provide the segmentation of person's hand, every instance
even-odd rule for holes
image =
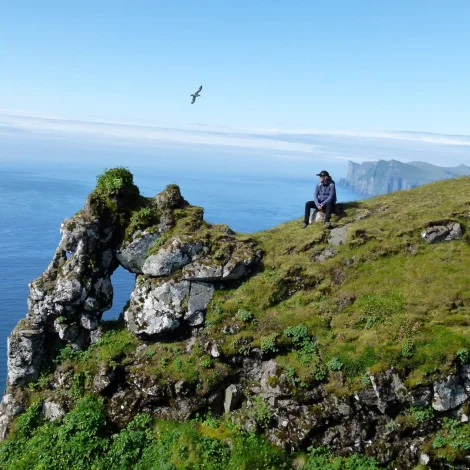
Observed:
[[[320,205],[322,204],[318,205],[318,209],[321,210],[322,210],[322,205]]]

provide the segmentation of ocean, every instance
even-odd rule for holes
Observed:
[[[2,277],[0,288],[0,387],[3,392],[6,384],[7,362],[7,338],[16,324],[27,312],[28,283],[40,276],[49,263],[60,240],[60,225],[63,219],[73,216],[83,206],[87,194],[94,188],[97,174],[105,169],[96,164],[85,164],[11,163],[3,162],[0,172],[0,270]],[[280,176],[253,174],[228,174],[215,170],[196,173],[189,169],[185,170],[175,164],[174,168],[138,167],[127,166],[134,175],[134,181],[144,196],[154,196],[169,183],[179,184],[183,197],[192,204],[204,207],[205,220],[212,223],[226,223],[235,231],[247,233],[264,230],[287,221],[299,218],[303,215],[305,201],[312,199],[317,177]],[[114,289],[113,308],[104,314],[104,319],[117,318],[133,289],[134,275],[119,267],[112,277]],[[338,200],[343,202],[356,200],[361,197],[349,191],[338,188]]]

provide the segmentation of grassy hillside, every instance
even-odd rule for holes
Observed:
[[[239,343],[244,347],[257,346],[268,353],[277,354],[277,361],[293,368],[301,381],[307,383],[328,373],[321,366],[326,365],[330,372],[341,370],[345,391],[368,381],[363,375],[392,367],[409,373],[409,385],[413,386],[438,371],[444,372],[459,355],[466,356],[470,345],[470,247],[467,229],[470,222],[470,177],[435,183],[412,190],[394,193],[360,202],[345,204],[345,215],[332,220],[336,228],[347,225],[348,243],[334,247],[335,255],[323,262],[315,261],[328,245],[329,232],[320,224],[315,224],[302,231],[300,219],[253,235],[265,252],[263,271],[236,289],[218,292],[208,317],[209,331],[216,337],[223,327],[236,321],[241,330],[235,338],[219,335],[226,353],[235,353]],[[421,231],[430,225],[457,221],[464,227],[464,238],[458,241],[430,244],[421,237]],[[302,361],[298,351],[289,351],[293,336],[284,334],[286,328],[306,326],[308,335],[314,338],[319,361]],[[245,311],[252,313],[247,321],[239,321]]]

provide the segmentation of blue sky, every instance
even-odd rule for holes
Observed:
[[[387,1],[206,1],[102,1],[96,2],[7,1],[3,4],[0,19],[0,109],[71,117],[114,120],[138,120],[179,125],[199,123],[212,125],[366,130],[419,131],[453,134],[470,134],[470,27],[470,2],[429,0]],[[189,96],[200,84],[204,85],[203,97],[193,106],[189,106]]]
[[[138,144],[162,151],[177,147],[188,152],[256,155],[274,160],[323,161],[346,165],[347,160],[360,161],[378,159],[424,160],[441,165],[470,164],[470,27],[470,2],[430,0],[386,1],[222,1],[104,1],[57,2],[45,1],[4,1],[0,18],[0,146],[17,135],[92,142],[102,141],[117,146]],[[203,87],[201,98],[192,106],[189,98],[201,83]]]

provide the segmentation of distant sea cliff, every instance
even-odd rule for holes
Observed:
[[[352,190],[362,195],[372,196],[389,193],[397,190],[410,189],[430,182],[470,175],[470,167],[462,164],[456,167],[442,167],[423,162],[414,162],[404,163],[394,160],[387,161],[383,160],[372,162],[366,162],[359,164],[349,161],[347,177],[340,180],[337,184],[346,189]]]

